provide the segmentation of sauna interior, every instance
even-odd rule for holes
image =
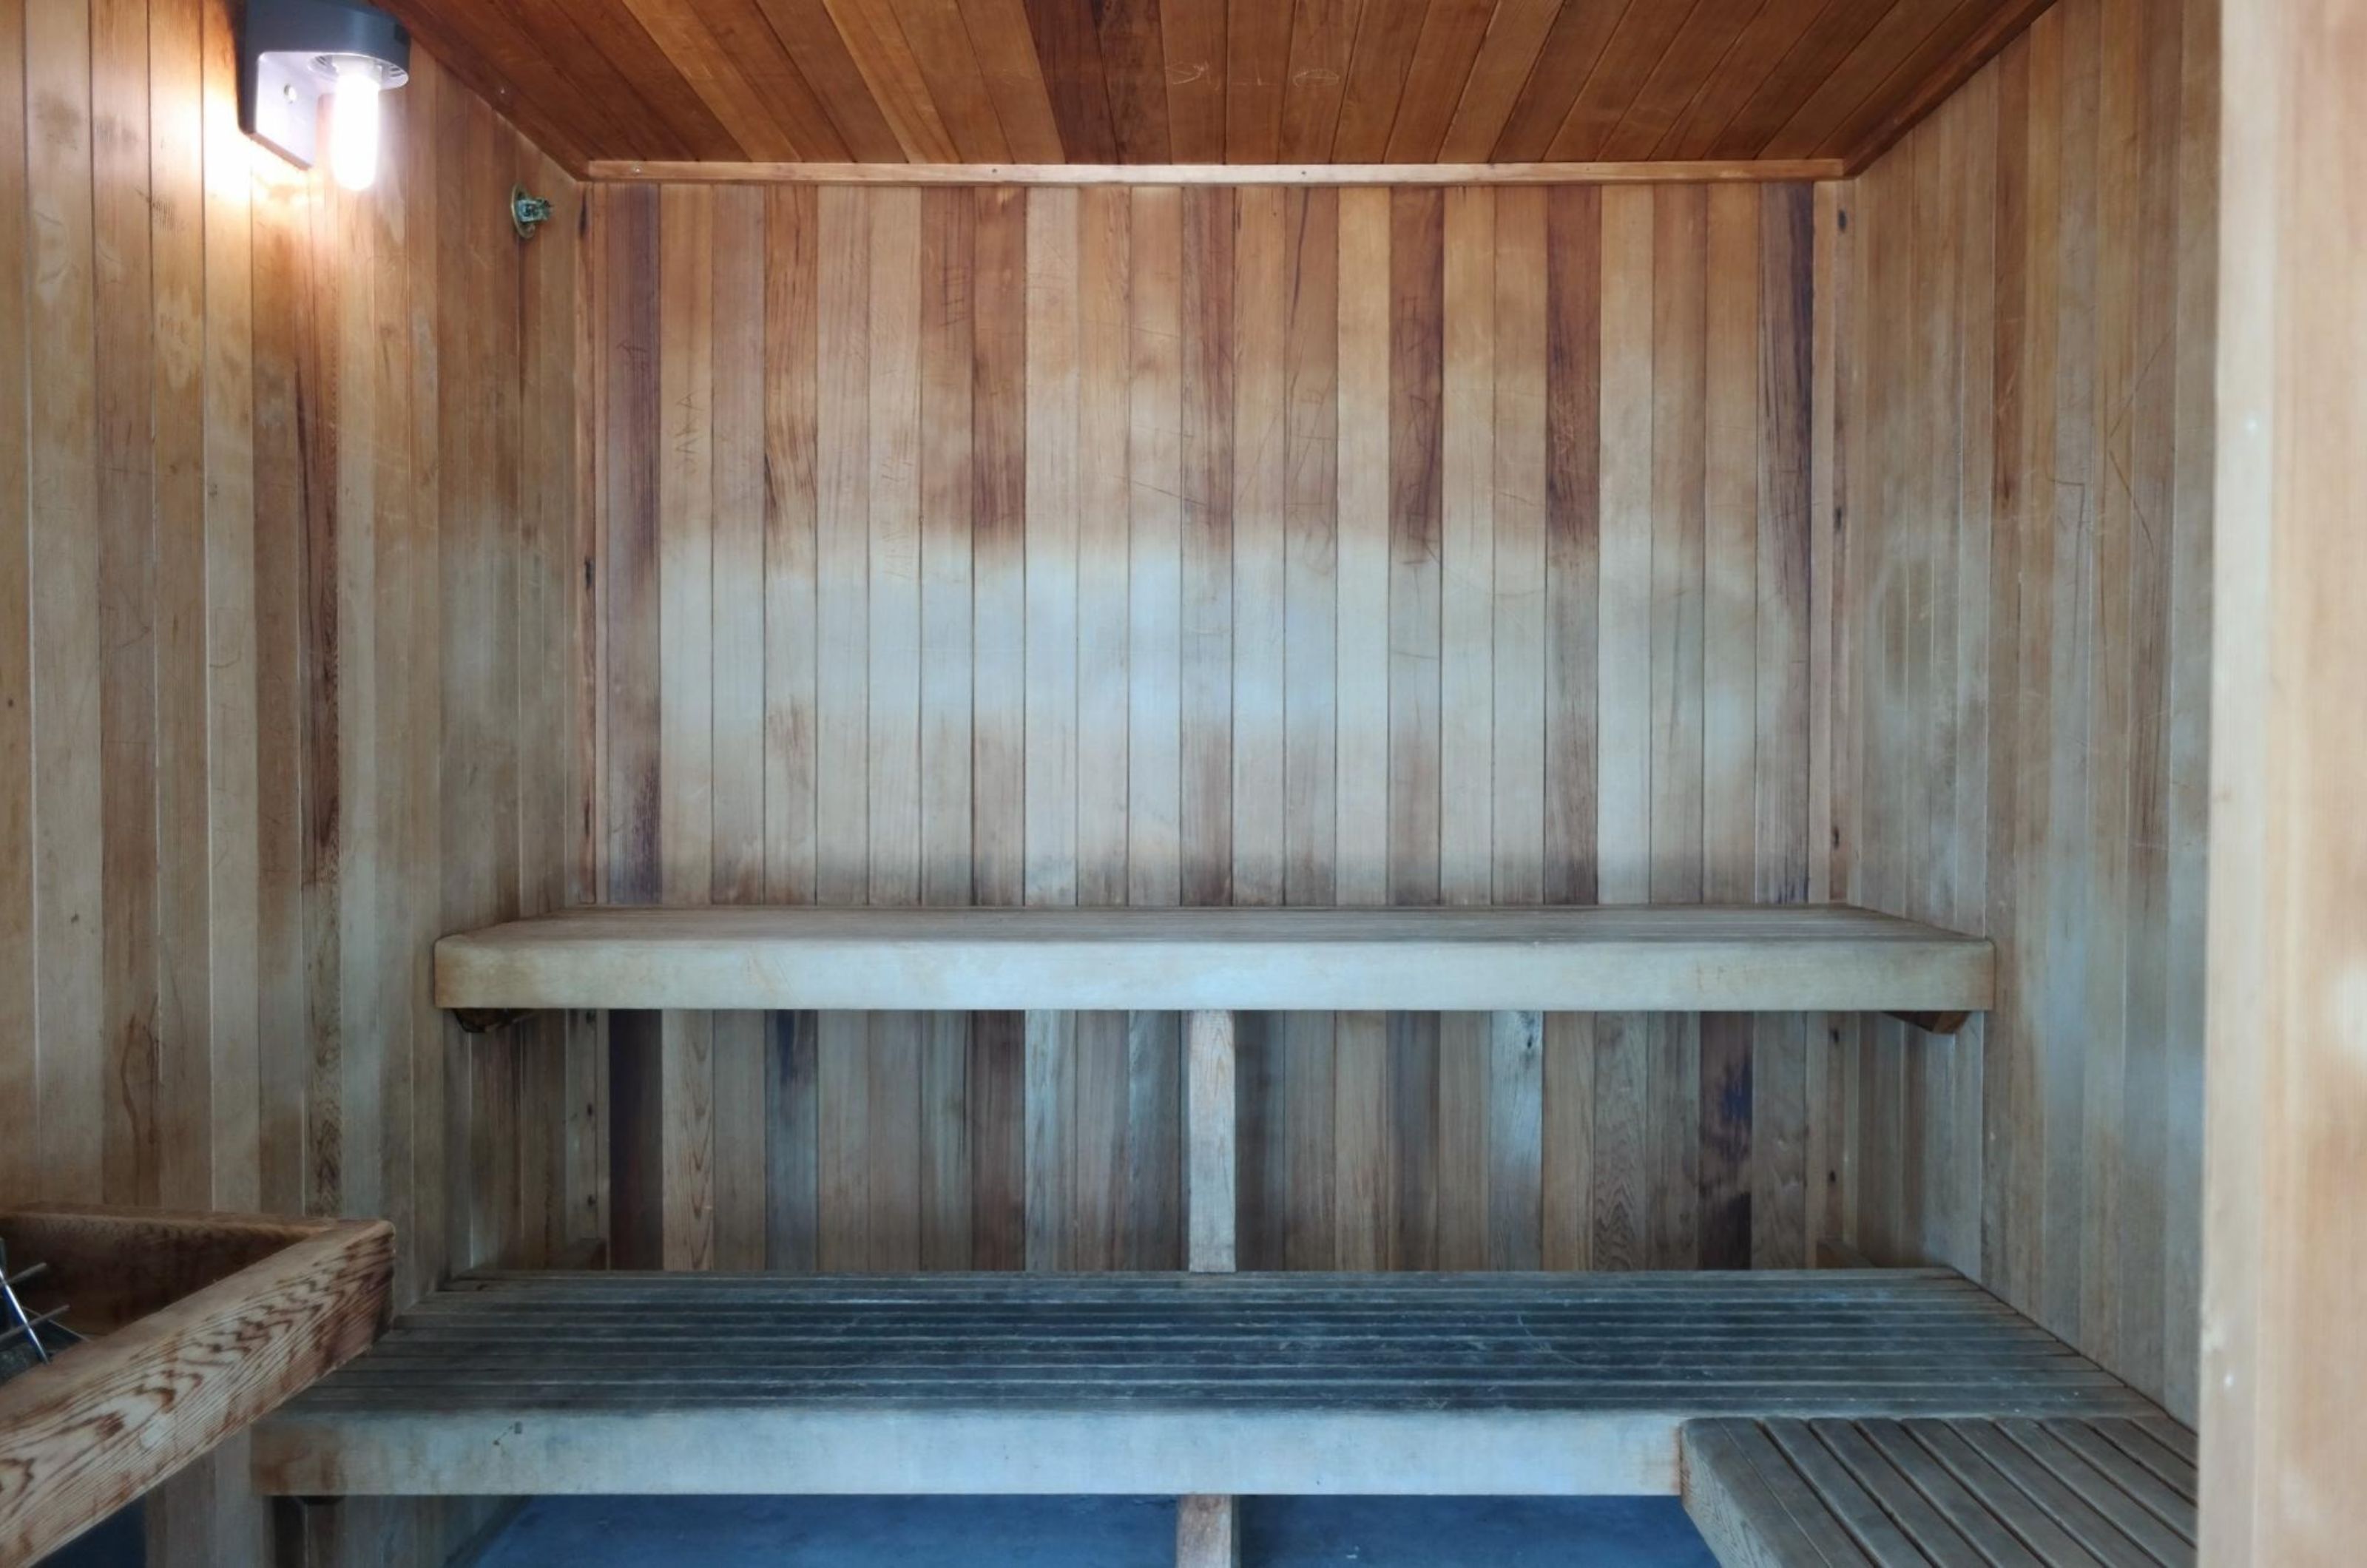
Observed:
[[[87,1337],[0,1385],[0,1562],[35,1562],[135,1498],[148,1563],[423,1567],[470,1561],[529,1498],[572,1494],[1111,1494],[1172,1499],[1182,1568],[1234,1562],[1259,1498],[1328,1494],[1675,1495],[1720,1563],[2307,1565],[2359,1562],[2367,1382],[2353,1310],[2367,1274],[2367,827],[2359,818],[2367,475],[2367,17],[2349,0],[9,0],[0,5],[0,1272]]]

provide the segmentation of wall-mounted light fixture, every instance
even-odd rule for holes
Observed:
[[[248,0],[240,42],[241,126],[249,134],[303,168],[318,162],[319,121],[323,99],[329,104],[329,161],[332,175],[346,188],[365,189],[374,179],[378,156],[379,94],[407,81],[410,37],[392,16],[357,0]]]

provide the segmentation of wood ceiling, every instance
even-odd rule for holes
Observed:
[[[2044,8],[2042,0],[386,0],[425,47],[578,172],[632,163],[1433,164],[1870,159]]]

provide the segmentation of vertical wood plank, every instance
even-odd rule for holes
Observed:
[[[711,346],[709,355],[712,434],[709,453],[712,521],[712,896],[720,902],[762,902],[766,888],[765,781],[766,670],[765,351],[764,215],[762,192],[731,188],[716,193],[712,219]]]
[[[106,1038],[101,863],[103,835],[98,535],[88,525],[97,506],[89,12],[81,0],[28,6],[24,43],[28,125],[49,128],[28,145],[28,364],[44,367],[42,394],[30,399],[27,466],[31,618],[32,704],[35,1028],[39,1114],[35,1127],[40,1196],[62,1198],[100,1190],[104,1139],[104,1066],[87,1042]]]
[[[109,764],[101,770],[102,976],[107,1050],[100,1192],[116,1202],[157,1201],[158,859],[156,498],[158,450],[150,156],[149,19],[145,4],[105,3],[91,6],[88,84],[95,130],[91,146],[96,480],[99,743]]]
[[[972,381],[973,507],[971,553],[973,612],[972,745],[972,897],[981,904],[1022,903],[1025,882],[1026,583],[1028,362],[1028,209],[1022,192],[1003,188],[975,191],[975,304]]]
[[[1246,187],[1236,193],[1232,539],[1232,901],[1238,904],[1279,904],[1285,893],[1286,654],[1287,537],[1285,514],[1287,477],[1288,201],[1285,191]]]
[[[662,193],[660,211],[660,402],[665,418],[663,457],[658,476],[660,892],[670,904],[708,903],[714,886],[714,604],[713,372],[715,192],[671,186]],[[668,1269],[715,1268],[716,1131],[713,1016],[672,1011],[660,1014],[663,1258]]]
[[[203,11],[205,188],[203,222],[204,410],[207,756],[205,841],[208,847],[208,1060],[210,1163],[210,1207],[258,1207],[258,864],[255,618],[255,399],[251,310],[253,229],[248,185],[221,172],[242,155],[230,109],[236,62],[225,15],[211,6]],[[429,815],[418,761],[407,772],[413,782],[414,823]],[[432,685],[428,671],[414,671],[414,690]],[[418,210],[414,181],[407,209]],[[12,625],[9,646],[24,646]],[[423,1015],[423,1032],[436,1022]]]
[[[1504,906],[1541,902],[1546,891],[1547,565],[1547,197],[1543,189],[1498,192],[1493,311],[1495,318],[1492,619],[1493,796],[1491,809],[1491,902]]]
[[[1492,894],[1493,614],[1495,592],[1495,244],[1497,192],[1487,187],[1461,187],[1446,192],[1444,220],[1440,635],[1441,793],[1451,807],[1441,815],[1440,898],[1447,904],[1487,904]]]
[[[868,757],[868,522],[871,466],[869,344],[871,192],[826,187],[816,195],[818,304],[816,346],[819,383],[817,409],[816,632],[819,673],[815,710],[817,897],[822,903],[861,902],[869,887]],[[855,757],[866,760],[862,770],[848,765]]]
[[[1073,566],[1076,581],[1076,897],[1079,902],[1100,905],[1125,902],[1127,891],[1129,573],[1127,436],[1130,336],[1130,194],[1121,187],[1080,191],[1079,272],[1073,306],[1079,320],[1076,446],[1080,485]]]
[[[920,425],[921,585],[921,720],[919,751],[922,902],[935,905],[968,905],[972,893],[973,619],[973,410],[975,204],[968,191],[934,190],[923,195]]]
[[[1182,294],[1183,644],[1181,679],[1180,893],[1186,904],[1229,903],[1233,857],[1231,823],[1234,436],[1233,299],[1235,287],[1234,192],[1195,187],[1184,193]]]
[[[1391,198],[1387,190],[1344,190],[1339,197],[1337,614],[1338,623],[1336,897],[1343,904],[1383,904],[1388,896],[1390,601],[1391,349]]]
[[[764,800],[766,896],[776,902],[810,902],[817,896],[818,679],[817,521],[819,498],[818,271],[818,194],[809,187],[769,188],[764,196]]]
[[[1174,905],[1181,895],[1181,829],[1184,575],[1182,547],[1184,479],[1183,341],[1184,207],[1179,190],[1142,186],[1132,192],[1127,515],[1128,520],[1127,596],[1128,746],[1126,902]]]
[[[1236,1258],[1235,1018],[1227,1011],[1196,1011],[1189,1015],[1185,1028],[1187,1148],[1186,1217],[1187,1233],[1186,1267],[1195,1272],[1230,1272]]]
[[[1389,704],[1388,892],[1391,904],[1436,904],[1440,896],[1440,626],[1441,466],[1439,413],[1443,376],[1444,196],[1440,192],[1406,190],[1391,192]]]
[[[920,191],[907,188],[868,193],[869,266],[866,326],[868,472],[866,479],[866,775],[865,807],[868,831],[867,902],[894,905],[918,903],[921,885],[921,466],[920,457],[922,233]]]
[[[25,38],[21,9],[11,7],[0,28],[0,687],[13,693],[30,691],[33,670],[30,640],[32,573],[28,505],[29,310],[24,56]],[[37,919],[34,904],[36,729],[28,703],[0,703],[0,998],[19,1019],[33,1015],[38,997]],[[40,1077],[38,1036],[33,1029],[18,1029],[0,1043],[0,1094],[34,1122],[40,1115]],[[30,1200],[40,1191],[38,1134],[12,1136],[0,1151],[0,1194],[12,1202]],[[208,358],[208,392],[213,394],[215,360]]]
[[[1592,902],[1597,897],[1597,783],[1600,518],[1603,250],[1601,195],[1591,187],[1557,187],[1547,197],[1546,366],[1546,654],[1544,898],[1549,902]]]
[[[1027,195],[1025,503],[1025,899],[1030,904],[1073,904],[1078,893],[1077,756],[1078,529],[1081,500],[1080,407],[1080,197],[1075,191],[1042,188]]]
[[[1284,901],[1327,906],[1334,902],[1337,831],[1338,541],[1338,387],[1339,192],[1310,190],[1291,193],[1285,201],[1288,311],[1284,347]],[[1319,1085],[1319,1099],[1328,1108],[1329,1082]]]

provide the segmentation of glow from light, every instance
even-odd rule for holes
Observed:
[[[374,181],[379,148],[379,83],[374,67],[367,62],[354,62],[339,69],[331,104],[330,164],[333,176],[344,188],[357,191],[368,188]]]

